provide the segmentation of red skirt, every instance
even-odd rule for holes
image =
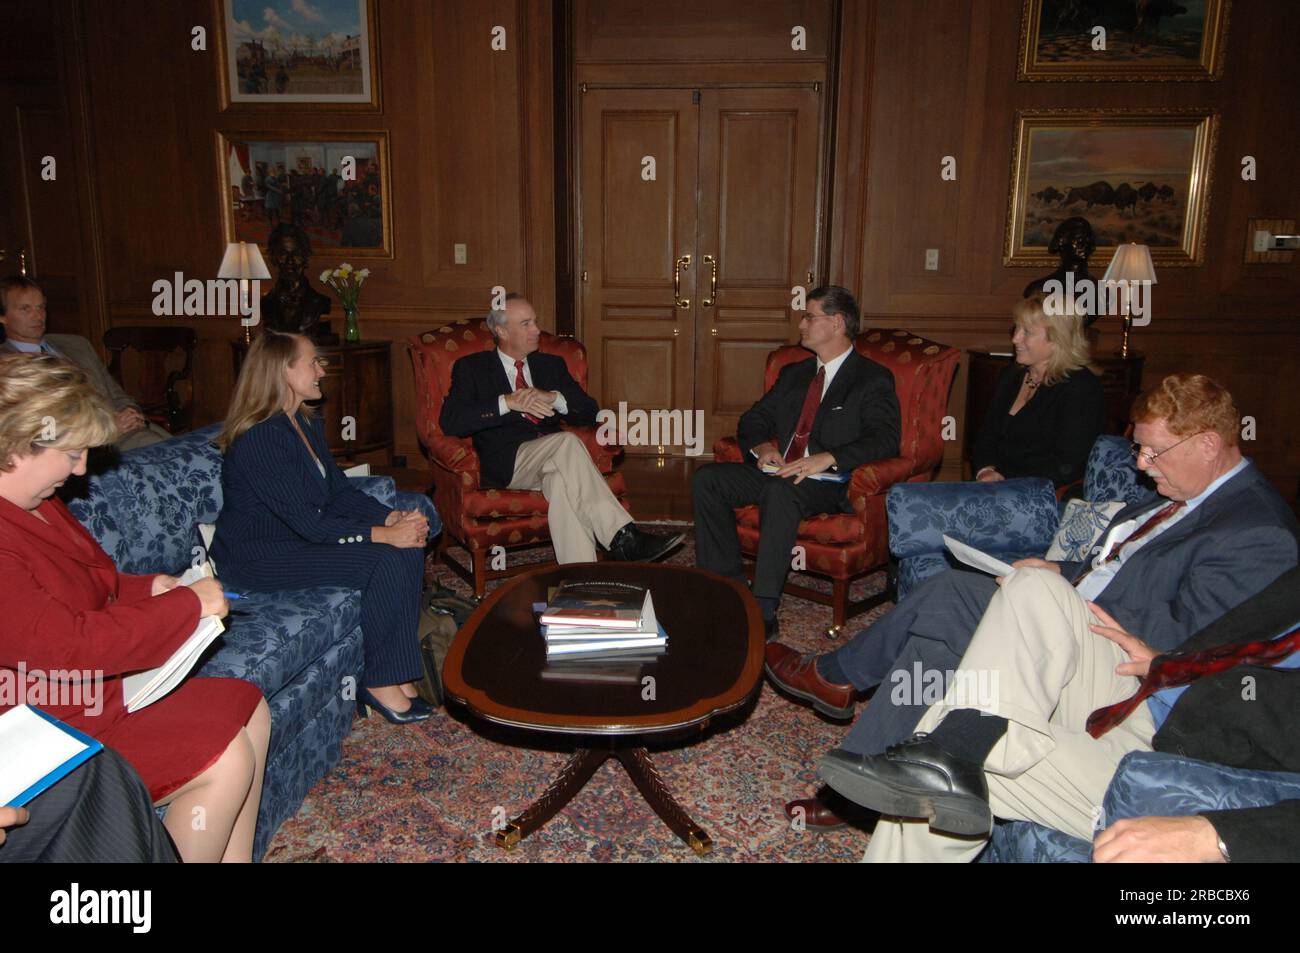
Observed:
[[[122,716],[104,732],[91,731],[96,738],[125,757],[142,777],[154,802],[159,801],[208,769],[219,759],[241,728],[245,726],[263,697],[260,689],[246,681],[230,678],[189,678],[175,691],[144,709]]]

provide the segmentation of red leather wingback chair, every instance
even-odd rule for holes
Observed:
[[[942,421],[960,352],[901,330],[864,330],[855,339],[855,348],[863,355],[890,369],[894,376],[901,417],[900,457],[869,462],[853,470],[847,493],[854,512],[819,515],[800,523],[797,544],[805,549],[807,572],[831,577],[831,595],[788,582],[784,591],[833,608],[833,622],[828,634],[835,635],[849,618],[886,600],[888,592],[856,603],[848,602],[849,587],[854,580],[887,564],[889,556],[885,493],[895,483],[930,481],[943,458]],[[757,505],[737,509],[738,533],[742,550],[751,559],[756,553],[759,534]],[[763,389],[770,390],[783,366],[809,358],[809,352],[798,346],[785,346],[768,354]],[[725,438],[714,445],[716,462],[741,462],[742,456],[735,438]]]
[[[516,548],[548,543],[547,501],[541,492],[481,487],[480,464],[471,440],[444,435],[439,425],[440,410],[451,385],[452,366],[458,358],[494,347],[493,337],[482,320],[462,320],[407,339],[414,374],[417,430],[431,463],[435,503],[445,524],[438,551],[449,567],[473,586],[475,597],[483,597],[487,580],[510,576],[530,566],[494,570],[490,565],[492,547]],[[599,445],[594,427],[566,427],[581,437],[610,487],[626,507],[626,488],[622,474],[613,472],[614,459],[622,447]],[[586,389],[588,356],[578,341],[542,332],[539,351],[563,357],[571,376]],[[470,554],[471,566],[466,568],[447,552],[448,542],[455,540]]]

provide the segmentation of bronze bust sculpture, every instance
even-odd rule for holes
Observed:
[[[277,331],[303,334],[318,343],[337,343],[337,336],[330,333],[329,323],[320,321],[331,309],[331,299],[311,287],[306,276],[306,270],[312,254],[310,239],[302,228],[288,223],[281,223],[271,231],[267,246],[267,259],[276,276],[274,283],[261,302],[261,315],[268,328]]]
[[[1083,283],[1093,281],[1088,271],[1088,259],[1095,248],[1095,239],[1089,222],[1084,217],[1074,216],[1063,220],[1055,230],[1048,246],[1048,252],[1060,256],[1060,266],[1053,272],[1029,283],[1024,290],[1024,298],[1044,290],[1045,283],[1055,280],[1065,287],[1067,272],[1072,274],[1076,295],[1082,291]],[[1096,308],[1083,317],[1084,327],[1088,327],[1097,320]]]

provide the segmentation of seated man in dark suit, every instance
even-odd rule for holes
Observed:
[[[1264,476],[1241,453],[1238,443],[1239,414],[1228,391],[1204,375],[1175,373],[1138,398],[1133,407],[1138,467],[1154,479],[1160,499],[1129,505],[1116,514],[1100,538],[1094,558],[1078,563],[1052,563],[1039,559],[1020,560],[1015,567],[1041,569],[1061,575],[1083,599],[1092,601],[1128,631],[1140,632],[1155,649],[1169,652],[1297,563],[1297,526],[1293,513]],[[901,604],[833,653],[807,656],[779,643],[768,646],[767,674],[779,688],[832,717],[851,719],[855,694],[881,685],[841,748],[854,755],[876,754],[908,737],[933,700],[925,698],[915,673],[949,673],[956,670],[998,587],[993,579],[980,573],[952,570],[928,578]],[[810,828],[838,825],[833,806],[815,798],[789,803],[786,810],[802,814]]]
[[[548,502],[548,524],[558,563],[596,561],[595,539],[619,560],[652,561],[662,557],[682,540],[682,534],[666,535],[641,531],[612,492],[579,437],[560,428],[560,421],[579,426],[595,426],[599,406],[569,374],[563,358],[537,351],[540,335],[533,307],[518,294],[506,297],[504,310],[491,312],[486,321],[496,340],[497,349],[468,355],[454,362],[451,387],[440,414],[440,428],[450,436],[471,437],[480,460],[483,486],[542,491]]]
[[[698,566],[744,581],[734,513],[736,506],[760,505],[760,538],[752,590],[762,609],[769,640],[777,634],[777,609],[788,571],[800,520],[822,513],[847,512],[847,481],[855,467],[873,460],[898,456],[901,427],[892,372],[858,353],[852,345],[858,330],[859,310],[850,292],[838,286],[823,286],[808,293],[808,309],[800,323],[800,344],[816,356],[784,367],[773,387],[739,419],[737,440],[749,463],[714,463],[700,468],[693,479],[693,492]],[[814,478],[822,474],[838,478],[834,480]]]
[[[29,278],[15,275],[0,280],[0,324],[4,325],[6,335],[0,349],[33,354],[48,353],[80,366],[88,374],[91,384],[112,406],[116,413],[120,436],[114,445],[120,450],[128,450],[170,439],[171,433],[146,420],[138,405],[111,375],[90,341],[78,335],[46,334],[46,300],[39,286]]]
[[[954,683],[969,682],[972,672],[997,673],[996,690],[975,707],[952,690],[922,718],[917,735],[879,755],[854,756],[837,750],[822,761],[821,774],[841,795],[883,813],[866,852],[867,861],[898,862],[974,859],[995,817],[1030,821],[1090,840],[1116,769],[1127,755],[1154,750],[1175,753],[1163,773],[1156,758],[1139,771],[1143,792],[1120,791],[1110,806],[1123,814],[1144,803],[1182,817],[1141,816],[1120,820],[1095,840],[1094,858],[1169,861],[1294,860],[1300,835],[1300,783],[1295,775],[1260,776],[1218,771],[1198,758],[1247,769],[1292,772],[1300,766],[1300,748],[1294,728],[1300,636],[1295,567],[1286,578],[1191,638],[1177,652],[1161,652],[1083,599],[1056,574],[1040,568],[1022,569],[1007,577],[971,641]]]

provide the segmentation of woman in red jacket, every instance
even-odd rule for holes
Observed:
[[[164,823],[185,861],[250,861],[270,729],[269,711],[256,686],[232,678],[191,678],[159,701],[128,715],[123,704],[122,675],[161,666],[189,636],[203,615],[224,616],[229,609],[219,583],[209,578],[186,587],[167,575],[139,576],[121,573],[92,537],[53,494],[72,474],[85,474],[86,448],[110,442],[117,434],[113,413],[78,368],[54,357],[0,356],[0,680],[17,690],[0,694],[0,711],[27,701],[121,752],[144,779],[156,804],[170,806]]]

